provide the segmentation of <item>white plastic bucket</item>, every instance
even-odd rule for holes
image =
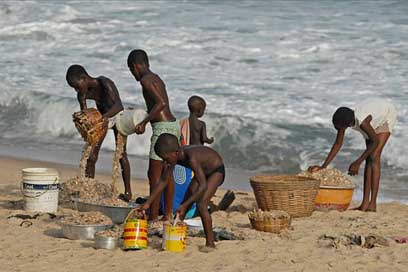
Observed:
[[[22,170],[22,192],[24,196],[25,202],[25,210],[29,211],[42,212],[46,212],[53,213],[57,211],[58,205],[59,181],[59,175],[57,169],[47,168],[27,168]]]
[[[122,135],[127,136],[131,134],[135,133],[135,126],[141,122],[142,121],[143,121],[146,116],[146,112],[144,110],[138,109],[133,109],[131,110],[127,109],[122,112],[119,115],[116,119],[116,126],[118,130]]]

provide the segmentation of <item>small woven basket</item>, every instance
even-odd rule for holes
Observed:
[[[266,211],[269,210],[283,210],[290,214],[291,217],[304,217],[312,215],[315,205],[315,201],[320,185],[320,181],[310,178],[295,176],[268,176],[255,176],[250,178],[250,184],[253,189],[258,207],[262,210]]]
[[[273,233],[279,233],[283,230],[289,228],[291,223],[291,218],[288,213],[287,216],[278,218],[268,218],[266,221],[266,218],[251,218],[251,216],[249,216],[249,218],[252,228],[257,229],[255,230]]]
[[[101,140],[105,137],[107,130],[107,126],[104,122],[103,118],[101,114],[96,108],[90,108],[73,114],[73,120],[75,125],[77,129],[80,133],[83,139],[91,145],[94,145],[101,142]]]

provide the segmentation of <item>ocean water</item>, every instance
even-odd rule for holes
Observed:
[[[76,63],[82,64],[92,76],[104,75],[115,81],[125,105],[145,109],[140,87],[129,72],[126,63],[128,54],[132,49],[143,48],[149,53],[152,70],[160,75],[166,84],[173,112],[180,118],[188,114],[186,102],[189,96],[198,94],[207,100],[206,120],[209,134],[217,139],[213,147],[223,155],[226,165],[234,173],[234,180],[229,177],[228,186],[249,188],[247,177],[258,172],[294,174],[312,164],[322,163],[337,133],[331,125],[331,115],[338,106],[352,107],[361,100],[373,96],[391,100],[398,108],[398,120],[392,136],[383,153],[383,168],[380,193],[381,200],[397,200],[408,201],[408,158],[406,145],[408,138],[408,65],[408,3],[403,1],[323,1],[172,1],[84,1],[1,1],[0,6],[0,152],[25,157],[25,151],[35,154],[34,150],[53,153],[52,160],[65,160],[73,149],[78,155],[82,142],[72,122],[71,114],[79,109],[74,90],[65,83],[65,72],[69,65]],[[357,132],[349,131],[343,149],[332,165],[346,172],[349,166],[364,149],[364,141]],[[148,152],[150,131],[145,136],[130,136],[128,150],[134,160],[146,160]],[[106,154],[113,149],[113,138],[110,134],[103,147]],[[354,179],[360,190],[362,185],[363,164],[359,176]],[[78,158],[73,156],[70,161],[75,164]],[[137,177],[146,175],[138,170]]]

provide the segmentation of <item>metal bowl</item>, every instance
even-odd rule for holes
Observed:
[[[82,202],[79,200],[75,200],[75,206],[78,211],[83,212],[97,211],[101,212],[112,219],[113,223],[118,224],[122,224],[124,221],[129,212],[133,209],[139,205],[134,204],[134,205],[128,207],[124,207],[108,206],[88,203]]]
[[[74,240],[93,240],[95,237],[95,233],[101,231],[103,231],[109,229],[113,227],[113,225],[79,225],[63,224],[62,227],[63,236],[69,239]]]
[[[118,238],[102,236],[103,235],[95,235],[95,248],[100,249],[105,249],[112,250],[118,247],[118,243],[119,239]]]

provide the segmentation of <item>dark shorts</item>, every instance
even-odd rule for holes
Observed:
[[[222,175],[222,180],[219,186],[222,185],[225,179],[225,168],[224,164],[221,164],[221,165],[208,175],[206,178],[209,178],[212,174],[217,173],[221,173]]]

